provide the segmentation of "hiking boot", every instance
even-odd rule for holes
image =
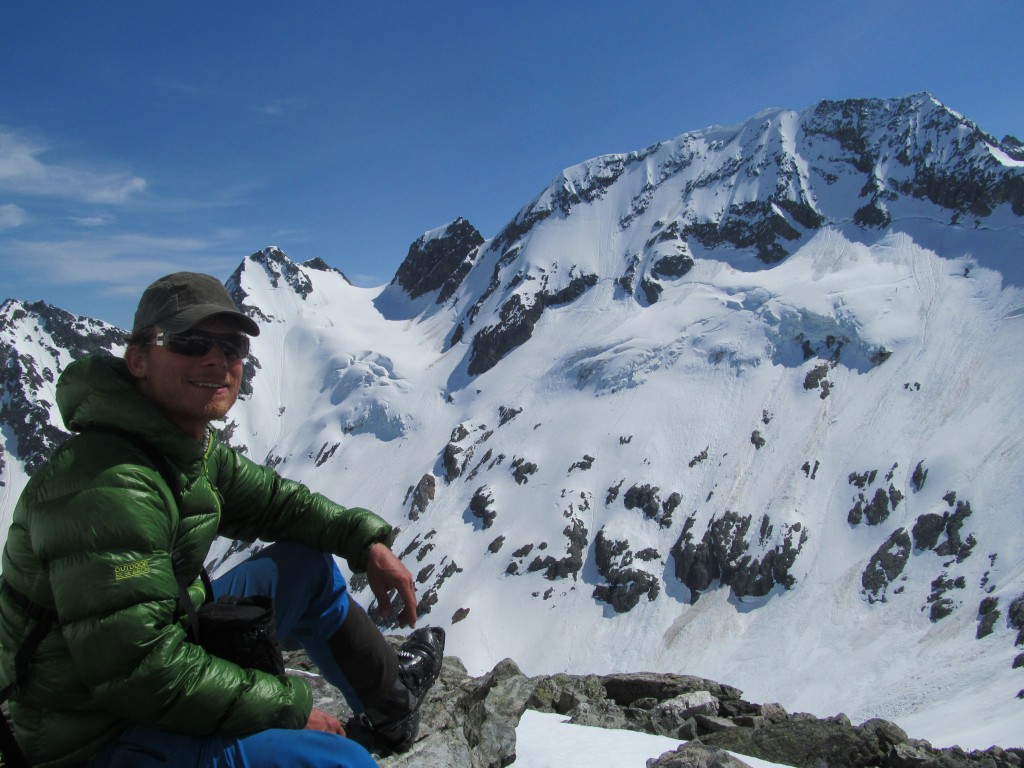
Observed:
[[[350,736],[358,741],[372,741],[372,748],[395,753],[407,752],[415,742],[420,722],[420,709],[426,694],[436,681],[441,671],[445,641],[445,630],[435,627],[426,627],[414,630],[396,651],[399,663],[397,678],[392,688],[384,698],[362,713],[356,726]]]
[[[417,705],[439,676],[442,666],[445,643],[445,631],[438,627],[426,627],[413,631],[400,646],[396,653],[399,660],[399,676],[417,701]]]

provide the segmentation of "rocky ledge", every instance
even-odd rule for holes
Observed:
[[[472,677],[458,658],[446,657],[441,676],[424,703],[419,739],[408,754],[377,757],[382,768],[409,768],[432,765],[454,768],[498,768],[512,764],[516,756],[516,728],[525,709],[565,715],[570,722],[584,725],[638,731],[681,739],[680,748],[647,761],[648,768],[672,768],[747,765],[724,750],[800,768],[939,768],[1024,766],[1024,747],[968,752],[957,747],[941,749],[909,736],[892,722],[876,719],[855,726],[844,714],[824,719],[801,713],[789,713],[778,704],[756,704],[743,700],[741,690],[698,677],[670,674],[638,673],[627,674],[526,676],[512,660],[505,659],[484,676]],[[310,677],[316,705],[345,722],[352,715],[337,691],[316,675],[316,670],[302,653],[291,653],[286,660],[292,673]]]

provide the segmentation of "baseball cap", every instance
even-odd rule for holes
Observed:
[[[216,278],[206,274],[190,272],[178,272],[160,278],[145,289],[134,317],[133,332],[153,325],[173,333],[184,331],[209,318],[216,316],[228,316],[236,320],[242,330],[252,336],[257,336],[260,332],[259,326],[250,318],[239,311],[223,284]]]

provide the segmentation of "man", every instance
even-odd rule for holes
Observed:
[[[312,706],[311,692],[303,680],[244,668],[210,654],[188,638],[178,579],[191,584],[197,605],[206,597],[197,578],[216,535],[275,542],[213,583],[214,596],[267,594],[273,598],[279,635],[300,641],[327,680],[339,688],[361,718],[359,727],[384,749],[407,751],[416,735],[419,703],[440,672],[445,633],[432,627],[415,630],[396,653],[349,595],[332,555],[344,557],[354,571],[365,573],[384,614],[390,614],[392,589],[404,601],[398,624],[415,626],[415,592],[411,575],[389,548],[393,528],[368,510],[341,506],[254,463],[217,440],[208,422],[223,418],[237,399],[249,340],[260,328],[237,309],[221,282],[205,274],[175,273],[154,282],[142,295],[124,359],[96,355],[69,364],[57,383],[57,405],[72,436],[30,480],[17,504],[3,555],[0,594],[0,670],[5,683],[15,680],[15,656],[41,615],[54,615],[54,622],[18,679],[9,706],[18,742],[31,764],[56,768],[66,766],[342,766],[358,768],[376,765],[364,747],[347,738],[339,721]]]

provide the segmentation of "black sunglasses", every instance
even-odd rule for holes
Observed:
[[[215,345],[219,346],[227,360],[233,360],[246,357],[249,353],[249,337],[241,333],[226,335],[213,334],[199,330],[191,330],[179,333],[173,333],[162,331],[158,332],[152,344],[163,347],[174,353],[190,357],[205,357]]]

